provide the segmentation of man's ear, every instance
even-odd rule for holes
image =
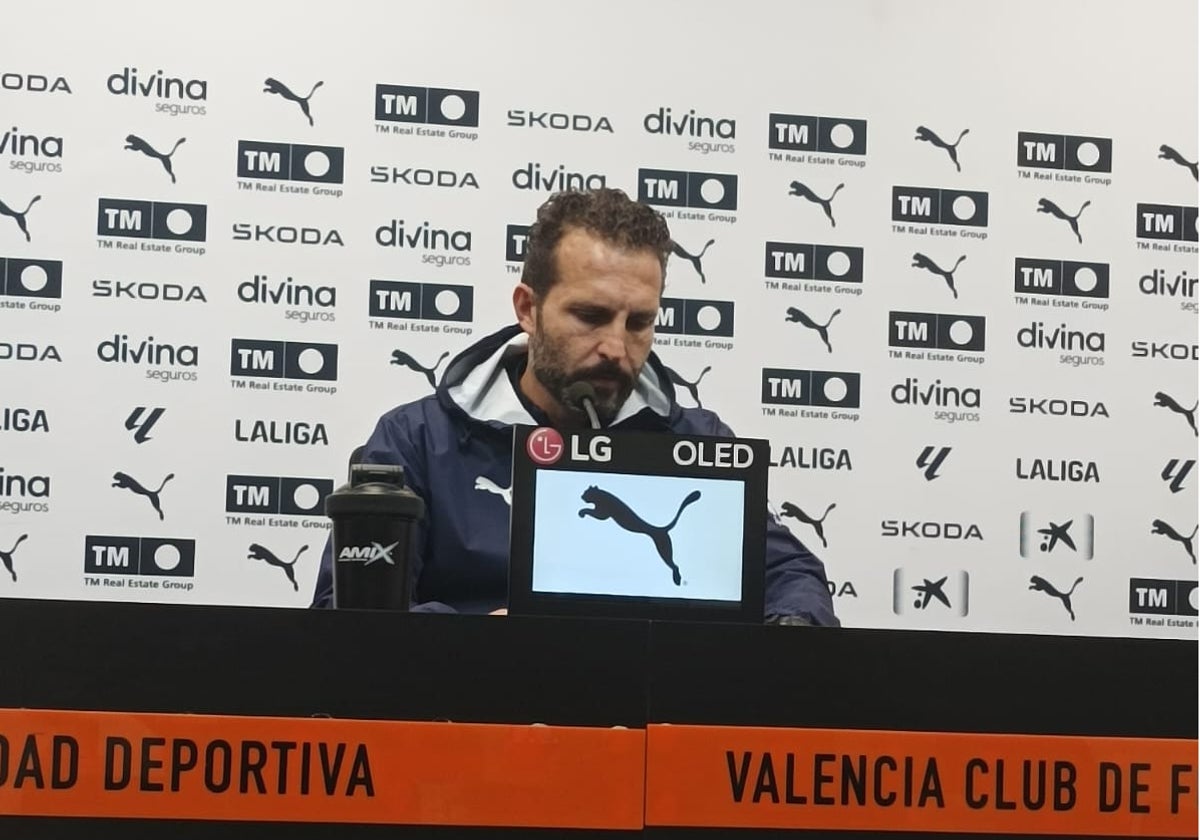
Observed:
[[[531,335],[535,332],[536,316],[535,310],[536,304],[533,288],[523,283],[519,283],[513,290],[512,300],[517,321],[525,333]]]

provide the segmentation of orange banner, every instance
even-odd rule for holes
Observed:
[[[480,724],[391,722],[0,709],[0,814],[21,815],[488,826],[636,829],[642,827],[645,731],[639,730]]]
[[[1023,834],[1195,837],[1197,829],[1197,741],[1189,740],[769,728],[654,725],[647,728],[646,826],[785,828]]]

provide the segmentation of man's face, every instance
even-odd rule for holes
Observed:
[[[554,398],[563,404],[565,389],[576,381],[587,381],[596,389],[596,411],[605,422],[611,422],[631,392],[651,349],[663,282],[660,262],[651,249],[625,250],[579,228],[566,231],[556,249],[557,280],[535,310],[535,328],[530,335],[530,363],[533,374]]]

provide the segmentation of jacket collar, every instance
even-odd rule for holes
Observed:
[[[470,421],[501,429],[517,424],[538,425],[522,404],[507,373],[506,365],[514,356],[528,354],[528,337],[519,325],[513,324],[487,336],[462,352],[449,363],[437,389],[438,401],[449,411],[460,414]],[[661,361],[652,351],[632,391],[611,425],[642,426],[654,416],[662,425],[669,425],[681,410],[675,399],[674,390]]]

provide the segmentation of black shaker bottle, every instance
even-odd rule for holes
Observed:
[[[416,526],[424,517],[425,502],[405,485],[403,467],[392,465],[355,464],[350,467],[350,481],[326,497],[325,512],[332,519],[333,579],[333,603],[335,608],[390,610],[408,611],[412,602],[410,560],[415,542]]]

